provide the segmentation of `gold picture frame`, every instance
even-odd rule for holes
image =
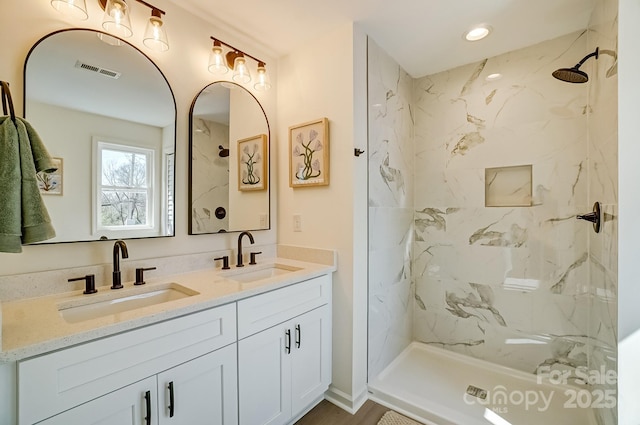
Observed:
[[[289,127],[289,186],[293,188],[316,186],[324,186],[329,185],[330,179],[329,156],[330,151],[329,136],[329,121],[326,117],[320,119]]]
[[[264,133],[244,139],[238,140],[237,144],[238,170],[238,191],[259,191],[266,190],[268,186],[267,161],[267,137]]]
[[[63,159],[58,157],[53,157],[52,160],[53,164],[58,170],[51,172],[42,171],[36,174],[37,182],[40,193],[44,195],[54,195],[63,196]]]

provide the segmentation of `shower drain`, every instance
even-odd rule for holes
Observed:
[[[487,395],[487,391],[481,388],[476,387],[472,385],[469,385],[466,390],[466,393],[470,395],[478,398],[483,400],[486,399]]]

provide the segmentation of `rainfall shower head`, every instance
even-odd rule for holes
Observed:
[[[587,73],[578,69],[583,65],[585,61],[594,56],[598,60],[599,50],[597,47],[596,50],[586,56],[577,64],[571,68],[561,68],[553,72],[552,76],[559,80],[566,82],[573,83],[586,83],[589,79]]]
[[[562,68],[555,71],[551,74],[557,79],[565,82],[574,83],[584,83],[588,81],[588,76],[585,72],[580,70],[576,67],[572,68]]]
[[[227,148],[223,148],[223,146],[221,145],[219,145],[219,156],[222,157],[228,157],[229,155],[229,149]]]

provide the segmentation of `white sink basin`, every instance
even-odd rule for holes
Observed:
[[[167,283],[169,284],[156,285],[132,290],[125,294],[118,294],[117,292],[106,294],[99,294],[95,296],[82,296],[88,298],[83,298],[79,300],[68,301],[58,304],[58,310],[62,317],[69,323],[74,323],[129,311],[144,307],[163,303],[188,297],[199,293],[175,283]]]
[[[300,270],[301,268],[280,264],[271,264],[264,266],[247,266],[240,270],[227,274],[228,279],[243,283],[256,281],[266,279]]]

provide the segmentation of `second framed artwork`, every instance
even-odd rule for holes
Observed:
[[[238,140],[237,152],[238,162],[238,191],[258,191],[267,189],[267,137],[264,133],[249,138]]]
[[[321,119],[289,127],[289,165],[290,187],[294,188],[314,186],[322,186],[329,185],[329,122],[327,118]]]

